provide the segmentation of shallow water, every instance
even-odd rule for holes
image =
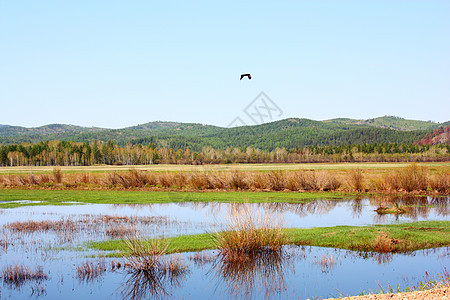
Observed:
[[[232,209],[244,205],[250,205],[254,211],[276,213],[277,217],[282,218],[286,227],[305,228],[335,226],[341,225],[358,226],[376,224],[388,224],[412,221],[435,220],[450,220],[450,211],[448,207],[449,197],[443,198],[422,197],[406,199],[398,198],[393,200],[377,199],[345,200],[340,201],[332,200],[319,200],[306,203],[264,203],[236,204],[212,202],[196,202],[164,203],[131,205],[93,204],[62,206],[25,206],[12,209],[0,209],[2,213],[0,220],[0,226],[10,222],[21,220],[56,220],[62,218],[71,218],[88,215],[93,216],[109,215],[120,216],[147,216],[166,217],[172,220],[184,224],[175,231],[167,230],[163,233],[167,236],[180,233],[179,229],[186,226],[184,233],[191,234],[203,232],[211,227],[211,224],[223,224]],[[378,207],[384,205],[393,205],[394,203],[410,206],[410,211],[400,215],[387,214],[381,215],[374,211]]]
[[[34,297],[48,299],[96,299],[110,298],[114,299],[143,297],[219,299],[238,298],[311,298],[358,294],[387,288],[389,284],[395,289],[414,285],[425,276],[425,272],[435,274],[449,268],[449,248],[413,252],[409,254],[379,255],[316,247],[285,247],[287,255],[267,261],[254,261],[238,266],[220,261],[199,263],[192,260],[193,253],[183,254],[188,272],[174,278],[165,277],[159,280],[156,288],[143,278],[134,278],[123,269],[111,271],[111,262],[123,260],[108,258],[88,258],[98,252],[84,249],[70,250],[75,247],[84,247],[86,241],[119,238],[111,235],[111,231],[148,237],[211,232],[224,225],[229,214],[243,206],[249,206],[257,214],[271,214],[284,221],[284,226],[301,228],[321,226],[386,224],[425,220],[450,220],[448,206],[449,198],[367,199],[338,201],[325,199],[303,204],[295,203],[234,204],[210,202],[195,202],[135,205],[114,205],[96,204],[61,206],[25,206],[12,209],[0,209],[0,264],[2,268],[19,264],[33,268],[40,265],[49,278],[41,281],[32,280],[16,285],[1,281],[0,299],[13,299]],[[106,271],[92,280],[84,280],[77,277],[77,267],[88,260],[105,266]],[[409,213],[401,215],[380,215],[374,211],[378,206],[395,204],[411,206]],[[21,226],[19,230],[12,229],[11,223],[27,221],[50,223],[48,230],[24,230],[24,223],[17,223]],[[204,251],[206,256],[214,256],[216,251]]]
[[[211,299],[248,298],[255,299],[268,298],[281,299],[294,298],[299,299],[337,297],[341,295],[357,295],[362,292],[378,291],[381,287],[386,290],[390,284],[394,289],[412,286],[425,278],[425,271],[431,274],[436,274],[449,267],[449,250],[445,248],[410,253],[368,257],[357,252],[316,247],[289,247],[288,251],[294,252],[289,258],[280,259],[270,264],[266,262],[249,262],[245,268],[232,266],[222,263],[213,263],[197,264],[189,259],[194,253],[183,254],[187,269],[187,273],[174,278],[160,278],[160,288],[148,286],[142,278],[134,279],[124,270],[110,271],[110,259],[102,259],[107,271],[98,277],[91,280],[83,280],[76,277],[76,266],[88,260],[77,255],[59,260],[50,259],[43,264],[44,271],[50,272],[50,278],[41,282],[46,292],[41,296],[46,299],[128,299],[133,292],[137,299],[146,299],[158,296],[177,299],[182,298]],[[35,282],[30,282],[17,287],[9,286],[3,282],[1,299],[28,298],[39,285]],[[333,262],[325,265],[318,263],[324,257],[331,258]],[[96,263],[100,259],[87,259]],[[204,251],[213,255],[215,251]]]

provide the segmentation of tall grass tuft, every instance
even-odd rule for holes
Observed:
[[[320,190],[327,191],[333,191],[339,189],[342,184],[342,183],[334,174],[321,170],[323,171],[318,171],[316,174],[316,180],[317,184],[316,188],[320,188]]]
[[[407,247],[407,245],[404,241],[396,239],[392,239],[384,232],[379,232],[379,233],[374,240],[371,245],[373,251],[381,253],[400,252],[406,251]]]
[[[248,187],[248,185],[242,172],[238,170],[232,170],[230,176],[228,180],[229,184],[229,185],[231,189],[247,189]]]
[[[124,256],[127,261],[126,267],[133,271],[158,271],[161,267],[161,260],[163,256],[167,254],[168,244],[163,244],[157,240],[153,240],[149,242],[145,242],[136,238],[125,240],[125,246],[128,251],[128,255]]]
[[[63,179],[63,174],[60,168],[54,168],[52,173],[53,177],[53,181],[58,184],[61,184]]]
[[[274,191],[280,191],[286,188],[286,179],[285,172],[278,170],[276,171],[271,171],[267,174],[267,178],[269,189],[273,190]]]
[[[214,184],[211,177],[209,174],[197,172],[193,172],[190,177],[190,185],[194,187],[195,188],[202,190],[207,189],[214,189]]]
[[[429,184],[429,186],[431,189],[440,193],[449,193],[450,191],[450,174],[447,173],[443,171],[434,174],[428,178]]]
[[[404,189],[405,191],[409,192],[417,190],[426,190],[428,181],[428,174],[427,169],[416,164],[411,164],[413,165],[408,166],[402,170],[401,170],[396,174],[399,178],[400,187]]]
[[[363,174],[361,170],[362,169],[357,168],[351,172],[348,182],[349,185],[353,190],[358,191],[360,192],[365,190],[365,182]]]
[[[275,253],[281,251],[282,245],[286,243],[286,237],[282,229],[282,220],[275,215],[262,214],[252,211],[249,205],[234,205],[231,210],[228,222],[225,226],[224,231],[216,233],[215,238],[218,245],[220,256],[225,259],[233,261],[245,259],[247,255],[251,257],[263,253]]]
[[[149,294],[153,298],[161,298],[169,295],[166,289],[167,282],[173,285],[178,285],[179,283],[188,272],[187,266],[184,263],[181,256],[173,256],[166,257],[168,244],[164,244],[158,240],[144,241],[134,238],[125,241],[125,246],[129,252],[124,257],[127,262],[124,266],[128,271],[131,276],[124,285],[122,292],[124,298],[139,299],[149,298]]]

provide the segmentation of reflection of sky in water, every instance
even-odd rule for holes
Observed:
[[[424,198],[419,202],[412,200],[406,204],[420,204],[422,207],[412,207],[411,212],[398,216],[390,214],[380,215],[373,211],[381,204],[377,201],[368,199],[339,201],[327,200],[320,200],[303,204],[277,203],[266,203],[236,204],[236,208],[242,205],[249,205],[262,214],[269,212],[275,212],[279,218],[283,218],[285,226],[301,228],[334,226],[341,225],[354,225],[387,224],[399,222],[430,220],[450,220],[450,214],[447,206],[448,198],[441,198],[438,208],[432,207],[426,207],[431,200]],[[228,203],[206,202],[186,202],[184,203],[174,203],[135,205],[92,204],[64,206],[27,206],[11,209],[2,210],[0,225],[20,220],[55,220],[65,217],[70,217],[84,215],[151,216],[165,216],[175,221],[191,223],[192,233],[204,231],[211,224],[216,222],[223,223],[229,213],[232,204]]]
[[[393,254],[381,260],[377,257],[364,257],[357,252],[316,247],[295,247],[297,254],[284,262],[277,277],[267,279],[265,273],[267,267],[262,264],[256,269],[253,265],[248,268],[228,268],[225,272],[211,263],[197,265],[188,258],[194,254],[184,253],[185,261],[190,272],[179,278],[176,287],[166,280],[165,287],[171,298],[216,299],[244,298],[259,299],[268,296],[272,299],[296,299],[338,297],[341,291],[344,295],[357,295],[361,292],[377,291],[382,287],[386,290],[389,284],[396,289],[398,284],[402,289],[424,279],[425,272],[432,274],[441,273],[445,267],[449,268],[448,260],[449,254],[447,247],[425,251],[417,251],[410,254]],[[108,271],[98,279],[88,282],[82,282],[76,278],[76,266],[87,260],[97,261],[74,254],[62,260],[49,259],[42,264],[45,272],[51,272],[50,280],[42,282],[46,288],[46,296],[42,299],[121,299],[124,285],[130,277],[125,271],[113,272]],[[29,297],[33,284],[29,283],[24,285],[20,290],[7,288],[3,283],[2,292],[2,299],[9,298],[13,299]],[[316,262],[323,257],[333,257],[335,264],[325,268]],[[264,286],[272,284],[266,280],[273,280],[275,285],[283,283],[284,289],[267,290]],[[104,259],[106,267],[114,259]],[[242,278],[241,282],[231,282],[236,278]],[[244,292],[251,292],[246,298]],[[151,293],[147,292],[149,298]]]
[[[309,298],[333,296],[339,296],[339,292],[355,295],[363,291],[379,290],[378,282],[384,289],[390,284],[395,288],[399,283],[401,287],[410,286],[423,279],[425,272],[432,274],[442,272],[444,267],[449,268],[448,261],[449,253],[447,248],[415,252],[411,255],[400,254],[379,256],[364,258],[356,252],[326,248],[307,247],[297,253],[293,261],[290,260],[279,269],[285,286],[279,293],[271,294],[270,298]],[[100,279],[89,283],[77,281],[75,267],[90,258],[85,257],[95,252],[58,251],[58,247],[83,245],[83,241],[94,239],[106,239],[105,235],[82,231],[72,235],[77,238],[70,242],[61,242],[53,232],[20,235],[16,236],[15,244],[6,251],[0,249],[0,266],[12,265],[18,263],[27,266],[42,265],[45,272],[50,272],[50,279],[43,283],[46,289],[45,299],[92,299],[105,298],[120,299],[121,295],[118,291],[126,281],[127,276],[125,271],[114,273],[108,272]],[[421,220],[449,220],[448,197],[437,200],[432,198],[384,200],[371,199],[339,201],[321,200],[303,204],[275,203],[245,204],[235,204],[235,208],[249,205],[254,212],[263,214],[274,213],[283,219],[286,227],[319,227],[342,225],[359,225],[380,224]],[[174,235],[209,232],[213,231],[213,222],[223,223],[227,216],[232,210],[232,204],[212,202],[186,202],[140,205],[126,205],[94,204],[63,206],[28,206],[0,210],[0,225],[4,229],[0,240],[10,233],[2,226],[10,222],[32,220],[56,220],[67,219],[76,220],[86,217],[94,219],[103,216],[155,216],[168,217],[169,222],[154,227],[150,226],[148,232],[154,235]],[[238,293],[238,298],[242,298],[241,292],[250,291],[252,298],[265,298],[266,292],[264,288],[266,277],[258,278],[258,272],[264,274],[264,267],[246,270],[241,268],[236,269],[244,274],[233,274],[233,269],[227,268],[227,273],[213,268],[211,264],[199,266],[188,259],[190,273],[181,280],[180,286],[166,286],[172,298],[208,298],[227,299],[231,297],[230,293],[231,287]],[[393,205],[393,203],[412,205],[420,205],[404,215],[378,215],[374,210],[381,205]],[[3,283],[1,299],[30,297],[30,289],[37,283],[29,283],[20,289],[10,289]],[[255,280],[248,282],[226,282],[233,278],[248,278],[247,274],[253,274]],[[333,257],[334,263],[325,267],[317,262],[324,257]],[[258,280],[264,282],[262,286],[256,287]],[[434,208],[427,207],[427,203],[438,206]],[[106,258],[107,263],[114,259]]]

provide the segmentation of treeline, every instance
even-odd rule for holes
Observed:
[[[96,140],[92,142],[54,141],[5,145],[0,145],[0,166],[86,166],[99,164],[116,165],[176,164],[217,164],[240,163],[287,163],[310,162],[408,162],[450,161],[450,144],[432,145],[406,144],[402,143],[379,143],[352,145],[338,145],[301,147],[290,149],[278,147],[271,151],[248,147],[241,148],[235,147],[229,147],[224,149],[209,147],[205,147],[199,151],[192,151],[188,148],[176,150],[168,147],[158,147],[154,144],[142,145],[128,143],[124,148],[111,141],[105,142]]]

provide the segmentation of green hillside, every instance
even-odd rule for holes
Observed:
[[[17,136],[45,135],[49,135],[74,133],[97,132],[106,130],[106,129],[94,127],[84,127],[72,125],[60,124],[49,124],[44,126],[29,128],[17,126],[0,125],[0,137]]]
[[[364,120],[360,120],[345,118],[338,118],[324,121],[336,124],[340,124],[368,126],[380,128],[386,128],[396,130],[412,131],[413,130],[425,130],[434,129],[443,125],[431,121],[409,120],[394,116],[385,116],[376,118]]]
[[[337,119],[325,121],[318,121],[307,119],[291,118],[259,125],[225,128],[215,126],[192,123],[164,122],[158,121],[120,129],[89,128],[70,125],[53,124],[35,128],[30,128],[7,126],[0,126],[0,143],[5,144],[37,142],[48,140],[60,140],[82,142],[97,140],[104,141],[110,140],[122,146],[128,143],[135,144],[153,144],[158,147],[166,147],[176,149],[184,149],[189,148],[196,151],[208,146],[216,148],[239,147],[239,148],[252,147],[268,150],[272,150],[278,147],[293,149],[304,146],[325,145],[341,145],[371,143],[413,143],[425,137],[433,129],[409,130],[404,128],[420,127],[426,124],[435,126],[437,123],[418,121],[406,120],[395,117],[383,117],[374,119],[361,121],[349,119]],[[396,129],[402,124],[402,129]]]

